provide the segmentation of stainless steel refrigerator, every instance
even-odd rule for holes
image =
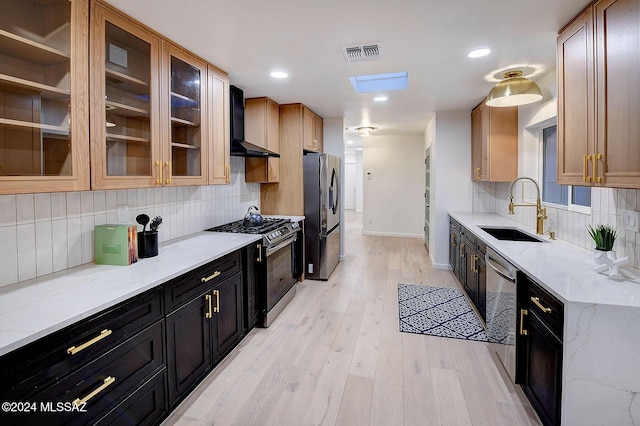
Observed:
[[[305,276],[310,279],[327,280],[339,262],[340,240],[340,233],[339,229],[341,214],[340,210],[341,170],[341,158],[327,154],[306,154],[304,158],[304,204],[305,218],[304,222],[305,242]]]

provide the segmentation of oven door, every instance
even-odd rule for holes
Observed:
[[[294,266],[295,254],[294,249],[295,247],[296,235],[295,235],[273,246],[266,248],[267,268],[267,276],[266,287],[267,293],[266,302],[266,311],[269,312],[295,284],[297,280],[294,277]]]

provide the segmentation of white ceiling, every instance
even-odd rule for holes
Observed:
[[[232,83],[244,89],[246,97],[268,96],[279,103],[302,102],[324,118],[343,117],[346,129],[368,124],[378,128],[376,134],[423,133],[431,112],[451,110],[470,110],[481,101],[504,70],[522,67],[533,78],[555,69],[555,43],[557,32],[592,0],[260,0],[179,0],[106,0],[121,10],[228,72]],[[373,102],[374,94],[356,94],[348,80],[349,76],[395,72],[407,71],[409,75],[409,90],[385,93],[390,98],[384,103]],[[347,64],[340,47],[367,42],[381,42],[384,50],[382,60]],[[470,59],[465,55],[475,47],[489,47],[493,53],[481,59]],[[275,68],[286,70],[290,76],[287,80],[275,80],[268,74]]]

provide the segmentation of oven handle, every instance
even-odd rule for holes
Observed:
[[[292,237],[287,239],[273,247],[268,247],[266,250],[266,256],[268,257],[275,252],[287,246],[296,241],[297,237],[297,234]]]

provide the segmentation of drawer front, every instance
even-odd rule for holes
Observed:
[[[57,382],[74,371],[99,357],[163,317],[161,287],[152,290],[107,310],[8,354],[0,358],[0,396],[2,400],[13,400],[26,398],[49,384]]]
[[[73,374],[32,397],[28,400],[34,401],[40,406],[49,402],[55,406],[59,403],[69,403],[79,399],[88,399],[85,404],[79,402],[76,406],[86,412],[63,411],[54,413],[41,411],[27,417],[11,416],[2,420],[1,424],[40,424],[49,426],[74,424],[81,425],[87,424],[101,417],[126,398],[152,375],[165,366],[164,353],[164,321],[160,321]]]
[[[165,311],[169,314],[177,308],[203,293],[228,277],[241,270],[242,267],[240,250],[238,250],[206,264],[171,280],[164,284],[165,294]]]
[[[537,315],[540,320],[561,340],[563,339],[563,320],[564,316],[563,309],[563,305],[559,300],[535,283],[530,280],[530,282],[527,300],[528,306],[531,313]]]
[[[134,393],[97,422],[96,425],[104,426],[109,425],[156,425],[167,413],[166,388],[166,368],[162,370],[140,387]]]

